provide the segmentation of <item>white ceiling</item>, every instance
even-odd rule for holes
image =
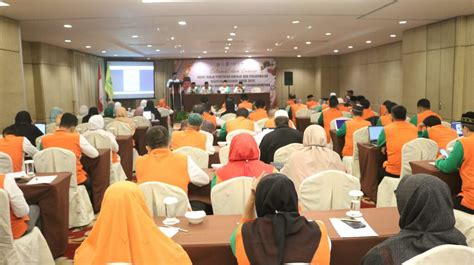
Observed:
[[[404,30],[461,15],[474,14],[474,0],[239,0],[162,0],[157,3],[146,4],[139,0],[3,0],[12,6],[0,8],[0,15],[21,21],[22,40],[47,43],[101,56],[172,58],[268,56],[276,57],[311,56],[334,54],[333,50],[338,49],[342,54],[400,40]],[[227,54],[223,53],[231,31],[236,33]],[[177,25],[180,20],[186,20],[187,26]],[[63,24],[72,24],[72,29],[63,28]],[[408,24],[400,25],[399,20],[407,20]],[[300,24],[292,24],[292,20],[299,20]],[[325,32],[331,32],[332,36],[325,36]],[[391,38],[389,34],[396,34],[397,38]],[[72,43],[65,43],[64,39],[70,39]],[[366,40],[371,40],[372,44],[365,44]],[[106,50],[107,54],[101,54],[101,50]],[[86,50],[86,44],[93,47]],[[355,48],[348,49],[349,44]],[[139,38],[131,38],[136,34]],[[307,40],[313,43],[307,45]],[[148,43],[154,47],[147,47]]]

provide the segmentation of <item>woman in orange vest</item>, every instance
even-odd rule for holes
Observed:
[[[331,96],[329,100],[329,109],[326,110],[322,112],[317,123],[323,127],[326,133],[326,137],[327,143],[331,143],[330,130],[330,125],[331,121],[337,118],[343,117],[343,116],[342,112],[338,109],[338,104],[339,104],[338,100],[336,96]]]
[[[342,151],[343,156],[353,156],[353,136],[354,132],[360,129],[371,125],[371,123],[365,120],[361,117],[363,112],[363,107],[358,104],[353,107],[352,111],[353,119],[345,122],[342,126],[337,132],[337,137],[345,137],[345,142],[344,147]]]
[[[146,204],[143,193],[137,185],[131,182],[124,181],[113,184],[106,190],[101,211],[94,226],[89,235],[76,251],[74,259],[75,264],[81,265],[84,264],[99,265],[113,263],[146,264],[192,264],[189,257],[182,247],[166,236],[160,231],[154,221]]]
[[[446,149],[447,144],[458,137],[457,133],[455,130],[443,126],[439,117],[433,115],[426,118],[423,122],[423,125],[427,128],[421,133],[421,137],[433,140],[437,143],[440,149]]]
[[[385,101],[384,104],[385,104],[385,108],[387,111],[387,113],[383,115],[381,115],[377,123],[378,126],[385,126],[391,123],[392,121],[391,108],[397,105],[396,103],[388,101]]]
[[[258,265],[279,264],[298,263],[326,265],[330,265],[330,250],[326,227],[321,221],[310,221],[299,214],[298,203],[298,197],[293,182],[283,174],[276,173],[261,178],[260,182],[255,181],[243,215],[240,224],[231,236],[231,248],[239,265]]]

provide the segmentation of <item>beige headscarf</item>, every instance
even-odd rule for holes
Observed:
[[[295,183],[295,186],[298,190],[301,183],[305,178],[326,170],[340,170],[346,172],[346,168],[342,162],[340,156],[335,152],[327,147],[326,136],[325,130],[320,125],[312,125],[307,127],[304,133],[303,140],[304,149],[293,152],[281,172],[285,174]]]
[[[132,119],[128,117],[128,113],[126,109],[124,107],[120,107],[116,109],[116,116],[115,120],[123,122],[128,124],[131,128],[134,134],[136,126]]]

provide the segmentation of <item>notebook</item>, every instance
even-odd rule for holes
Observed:
[[[459,137],[463,136],[462,127],[462,126],[461,122],[452,122],[451,124],[451,128],[456,131]]]
[[[347,120],[339,119],[337,120],[336,121],[336,130],[339,130],[342,126]]]
[[[368,127],[369,135],[369,140],[371,144],[377,144],[378,139],[380,134],[383,129],[383,126],[370,126]]]
[[[151,113],[152,115],[151,111],[144,111],[143,113],[143,117],[144,117],[149,120],[152,120],[152,116]]]
[[[34,125],[44,134],[46,133],[46,124],[44,123],[35,123]]]

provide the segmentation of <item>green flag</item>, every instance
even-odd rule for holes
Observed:
[[[104,89],[107,94],[107,95],[109,99],[113,99],[114,95],[114,93],[113,88],[111,75],[109,66],[107,66],[106,77],[105,81],[105,85]]]

